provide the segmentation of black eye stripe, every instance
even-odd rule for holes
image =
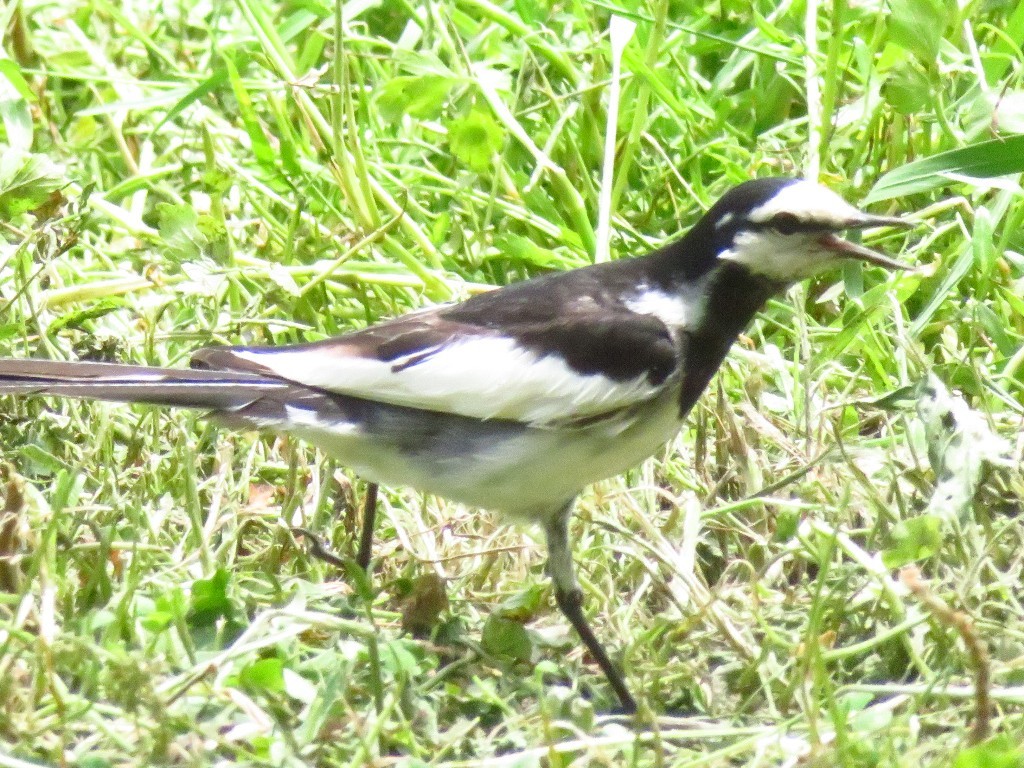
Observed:
[[[783,234],[794,234],[799,230],[801,223],[799,219],[794,214],[780,213],[773,217],[771,221],[771,226]]]
[[[816,222],[802,222],[794,216],[786,214],[778,216],[768,221],[762,222],[748,222],[744,229],[755,231],[773,230],[785,235],[798,234],[822,234],[837,231],[835,227]]]

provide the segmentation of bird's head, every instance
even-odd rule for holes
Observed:
[[[889,269],[903,269],[907,267],[873,250],[842,238],[844,232],[884,226],[907,227],[913,224],[899,218],[867,214],[850,205],[834,192],[813,182],[784,178],[763,178],[742,184],[732,189],[717,202],[704,218],[705,233],[715,244],[715,256],[719,264],[730,263],[740,265],[751,274],[779,284],[790,284],[837,266],[843,261],[853,259]]]

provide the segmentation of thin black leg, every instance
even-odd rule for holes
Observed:
[[[360,540],[356,563],[368,575],[371,558],[378,492],[378,485],[372,483],[367,485],[366,495],[364,501],[360,534]],[[329,551],[327,547],[317,536],[307,529],[299,527],[292,527],[293,533],[305,537],[309,542],[310,548],[309,555],[343,569],[347,567],[346,562]]]
[[[340,569],[345,569],[347,565],[346,561],[339,557],[329,550],[326,544],[318,536],[308,529],[301,527],[291,527],[292,535],[299,535],[306,539],[308,543],[308,554],[312,557],[332,565]]]
[[[368,574],[372,554],[372,550],[378,494],[378,485],[374,483],[369,483],[366,488],[366,492],[364,500],[359,549],[357,555],[357,564]]]
[[[621,672],[610,659],[601,643],[591,628],[582,609],[583,594],[575,577],[572,556],[568,541],[568,525],[572,507],[571,502],[545,528],[549,553],[548,568],[555,586],[556,603],[577,632],[587,649],[597,662],[619,699],[623,710],[628,713],[636,712],[637,705],[628,688]]]

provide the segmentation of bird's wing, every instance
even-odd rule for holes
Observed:
[[[542,426],[592,419],[658,395],[678,370],[678,352],[671,332],[659,319],[622,308],[615,310],[583,304],[579,310],[539,319],[536,312],[484,323],[458,305],[404,316],[341,337],[308,344],[280,347],[230,347],[202,349],[193,359],[193,366],[271,375],[320,390],[392,404],[483,419],[502,419]]]

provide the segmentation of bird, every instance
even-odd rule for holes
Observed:
[[[456,303],[422,309],[326,340],[281,346],[220,346],[198,349],[187,368],[173,369],[114,363],[0,359],[0,395],[44,395],[203,409],[222,426],[290,434],[309,442],[373,484],[413,488],[541,526],[547,544],[547,564],[556,603],[608,680],[624,713],[637,710],[636,698],[587,621],[569,541],[569,522],[575,499],[590,484],[628,471],[672,440],[734,343],[768,299],[796,283],[852,260],[894,271],[907,266],[842,236],[847,231],[912,225],[904,218],[862,212],[827,187],[799,178],[769,177],[747,181],[728,190],[680,239],[645,255],[608,261],[519,281]]]

